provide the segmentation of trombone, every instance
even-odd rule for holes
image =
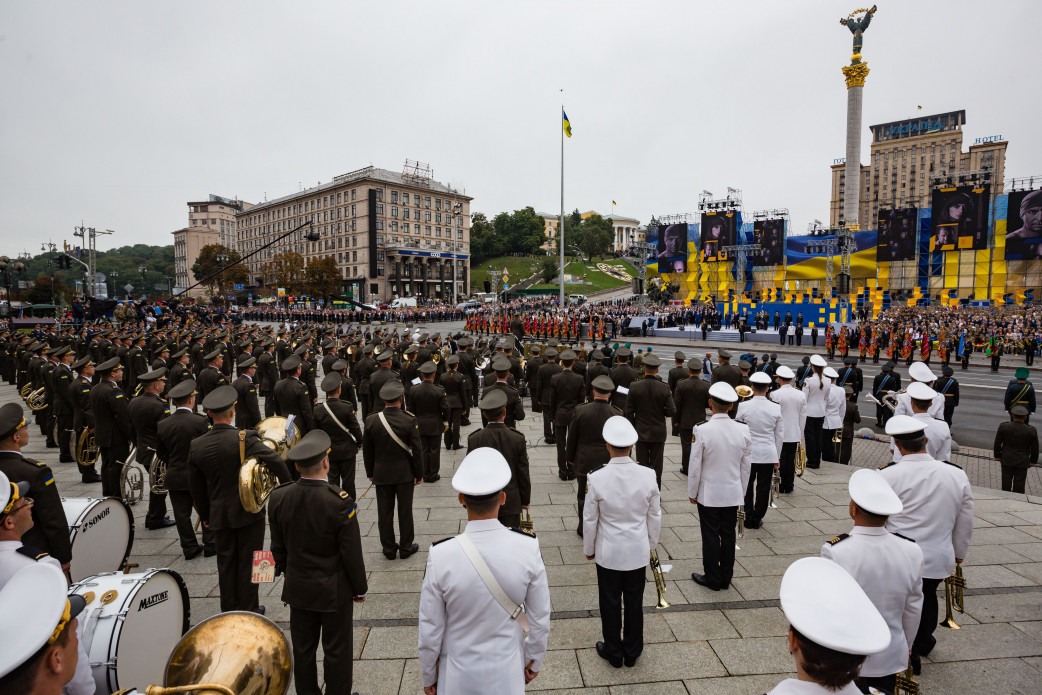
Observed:
[[[655,583],[658,599],[656,605],[656,609],[665,609],[672,605],[665,600],[666,584],[664,577],[664,573],[670,569],[670,566],[663,567],[659,560],[656,549],[652,548],[650,554],[650,563]]]

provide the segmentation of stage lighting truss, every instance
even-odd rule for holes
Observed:
[[[982,169],[980,170],[975,170],[956,172],[951,172],[946,174],[934,175],[930,177],[930,184],[933,189],[953,188],[962,185],[967,185],[980,186],[990,184],[992,179],[992,169]]]
[[[1036,185],[1042,185],[1042,175],[1027,177],[1018,177],[1010,179],[1005,185],[1005,189],[1007,193],[1022,191],[1030,191],[1035,190]]]
[[[742,206],[742,193],[740,189],[728,187],[726,197],[720,198],[714,198],[713,194],[709,191],[703,190],[699,198],[698,210],[701,212],[723,212],[728,213],[740,210]]]

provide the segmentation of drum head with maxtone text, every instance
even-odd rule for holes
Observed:
[[[101,498],[62,498],[62,504],[70,529],[72,548],[71,575],[74,582],[92,576],[122,569],[131,551],[134,534],[134,522],[129,508],[119,497]]]

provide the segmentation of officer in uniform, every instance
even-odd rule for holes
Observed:
[[[537,379],[540,408],[543,417],[544,433],[544,441],[549,444],[554,444],[556,440],[553,415],[550,409],[551,393],[550,384],[553,377],[562,372],[563,368],[557,361],[558,351],[553,347],[549,347],[544,351],[545,363],[539,367]],[[563,472],[559,471],[559,477]],[[561,478],[566,479],[566,476]]]
[[[128,413],[128,403],[120,385],[123,371],[118,358],[114,357],[97,366],[96,370],[100,378],[99,383],[91,389],[91,404],[95,419],[95,441],[100,450],[102,465],[102,494],[106,496],[119,496],[122,467],[128,456],[130,443],[133,439],[132,428]]]
[[[701,364],[698,358],[692,358],[687,365],[689,377],[679,382],[673,394],[675,410],[672,420],[672,431],[674,436],[679,436],[681,445],[681,473],[687,476],[693,430],[696,425],[705,422],[709,396],[709,383],[699,378]]]
[[[262,444],[255,431],[238,429],[233,425],[237,395],[234,388],[226,385],[217,388],[204,399],[202,406],[213,422],[212,428],[192,441],[189,454],[189,480],[192,497],[204,527],[213,530],[217,558],[221,611],[240,610],[264,613],[258,599],[258,586],[250,581],[254,551],[263,549],[265,528],[263,510],[256,513],[246,512],[239,497],[239,468],[247,458],[257,458],[281,482],[289,482],[290,475],[281,457],[273,450]]]
[[[1024,494],[1026,477],[1029,467],[1038,464],[1038,436],[1036,428],[1026,423],[1028,413],[1027,408],[1022,405],[1016,405],[1011,408],[1012,421],[1000,423],[994,440],[994,457],[1001,462],[1002,490]]]
[[[204,356],[207,366],[199,371],[196,378],[197,384],[197,389],[200,400],[205,400],[206,396],[212,391],[221,386],[229,383],[227,378],[222,369],[223,362],[225,358],[220,348],[218,348],[209,353]]]
[[[605,422],[610,418],[624,414],[620,409],[611,404],[611,397],[615,387],[609,376],[602,375],[595,378],[592,384],[593,399],[588,403],[578,406],[568,429],[566,453],[566,459],[577,480],[578,524],[576,531],[580,537],[584,534],[583,523],[584,502],[587,492],[587,476],[590,472],[607,463],[610,458],[601,435]]]
[[[384,408],[384,401],[379,395],[383,385],[392,380],[401,383],[400,374],[392,369],[392,362],[394,358],[394,352],[389,348],[385,348],[376,357],[378,368],[369,378],[369,390],[371,398],[370,407],[370,413],[378,412]]]
[[[806,557],[793,562],[785,572],[780,585],[780,601],[783,612],[790,625],[787,641],[788,652],[793,656],[799,678],[787,678],[766,695],[856,695],[861,692],[854,681],[867,655],[883,652],[891,642],[891,633],[887,623],[854,578],[835,562],[818,557]]]
[[[610,376],[617,389],[612,396],[612,405],[621,410],[625,409],[626,402],[631,384],[639,378],[638,373],[629,363],[632,353],[629,347],[623,346],[615,350],[616,365],[610,370]]]
[[[282,417],[295,416],[294,423],[301,433],[305,434],[314,428],[313,408],[308,389],[300,379],[301,369],[301,358],[293,353],[281,365],[285,377],[276,384],[272,395],[275,402],[275,413]]]
[[[891,417],[891,410],[882,404],[883,396],[889,391],[899,391],[901,387],[901,380],[900,375],[893,371],[895,364],[888,362],[883,365],[880,373],[873,380],[872,394],[876,401],[876,427],[885,427],[886,421]]]
[[[383,555],[392,561],[398,553],[403,560],[416,553],[420,547],[414,542],[413,509],[413,487],[421,484],[423,476],[420,435],[416,418],[401,407],[405,389],[397,379],[389,378],[380,388],[378,395],[382,408],[372,413],[365,420],[363,434],[363,461],[367,477],[376,487],[379,532]],[[399,539],[395,539],[393,519],[396,503],[398,507]],[[386,363],[391,364],[388,356]]]
[[[195,380],[186,378],[169,390],[168,395],[173,412],[157,424],[156,431],[156,456],[166,464],[164,486],[167,490],[182,551],[186,560],[191,560],[203,553],[207,558],[216,554],[212,529],[203,528],[203,544],[199,545],[192,523],[193,501],[189,481],[188,461],[192,441],[208,431],[209,425],[206,416],[195,412],[196,397]]]
[[[811,375],[812,371],[810,364],[810,356],[804,356],[801,360],[801,366],[796,369],[795,376],[796,381],[794,385],[796,389],[802,389],[807,378]]]
[[[439,383],[445,392],[446,402],[449,410],[448,427],[444,434],[445,445],[447,450],[457,450],[462,448],[460,441],[460,430],[463,412],[468,405],[469,393],[467,387],[467,380],[458,372],[462,363],[460,355],[450,355],[446,360],[447,371],[439,379]]]
[[[329,458],[332,442],[328,434],[320,429],[309,432],[287,453],[287,459],[296,466],[300,476],[295,482],[279,486],[272,492],[268,505],[271,545],[277,573],[285,576],[281,599],[290,606],[290,632],[293,646],[294,684],[299,695],[321,695],[317,677],[316,651],[321,637],[324,655],[323,666],[326,693],[350,693],[352,686],[353,648],[353,603],[363,603],[368,590],[355,498],[326,479],[330,472]]]
[[[264,418],[271,417],[275,414],[272,394],[275,386],[279,380],[278,365],[274,353],[274,343],[269,339],[260,344],[262,350],[257,359],[257,376],[261,395],[264,399]]]
[[[169,415],[168,405],[160,395],[164,389],[165,367],[138,376],[137,382],[142,385],[142,393],[132,399],[128,407],[128,413],[135,439],[136,461],[147,471],[157,451],[157,427],[160,421]],[[145,521],[146,529],[159,529],[172,526],[176,523],[166,515],[166,495],[152,492],[149,498],[149,506]]]
[[[531,501],[531,484],[526,443],[524,435],[504,423],[508,404],[506,395],[501,389],[492,389],[487,392],[479,403],[483,418],[487,423],[485,427],[470,434],[468,438],[468,453],[483,447],[490,447],[501,453],[510,467],[511,479],[503,489],[506,497],[498,512],[498,519],[505,526],[516,528],[520,527],[522,509],[528,509]]]
[[[796,375],[789,367],[781,365],[775,373],[779,386],[773,393],[772,398],[781,408],[783,427],[783,442],[780,458],[780,474],[779,493],[784,494],[790,493],[794,490],[795,460],[797,448],[803,437],[807,414],[806,394],[792,386]]]
[[[583,377],[572,369],[576,354],[571,350],[565,350],[560,356],[562,370],[551,378],[547,387],[543,392],[544,397],[549,396],[547,408],[554,422],[554,433],[557,452],[558,475],[561,480],[575,480],[575,472],[568,467],[566,454],[568,429],[577,406],[585,401],[585,382]]]
[[[489,391],[496,389],[503,390],[507,397],[506,425],[512,428],[516,427],[516,421],[525,419],[525,410],[518,389],[508,381],[511,365],[509,358],[504,355],[499,355],[493,358],[492,367],[494,374],[494,379],[490,384],[486,376],[486,384],[481,395],[487,395]]]
[[[919,382],[931,387],[937,378],[926,364],[922,362],[915,362],[909,368],[909,384]],[[897,405],[893,415],[912,415],[911,397],[907,391],[897,394]],[[943,415],[945,400],[940,394],[936,394],[928,410],[930,417],[940,419]]]
[[[937,461],[926,453],[925,431],[927,423],[920,419],[896,415],[887,422],[886,433],[892,436],[902,457],[900,463],[888,464],[879,470],[902,502],[903,512],[889,516],[886,529],[915,540],[924,553],[923,589],[924,599],[921,623],[912,648],[912,671],[919,673],[921,657],[929,654],[936,642],[933,633],[938,623],[937,589],[942,581],[953,573],[956,565],[965,558],[972,538],[974,501],[972,491],[965,472],[958,466]]]
[[[75,353],[67,346],[63,346],[54,353],[58,361],[54,369],[52,380],[54,390],[51,399],[51,409],[60,451],[59,462],[63,463],[74,462],[74,447],[70,448],[71,440],[70,436],[73,430],[74,406],[70,398],[70,385],[73,380],[73,375],[70,366],[76,359]]]
[[[538,371],[545,361],[541,355],[542,347],[537,344],[532,344],[530,348],[531,355],[527,361],[525,367],[525,379],[532,402],[532,412],[536,413],[540,413],[540,407],[538,389]]]
[[[171,355],[170,361],[171,365],[168,374],[168,388],[172,389],[182,381],[186,379],[194,379],[189,365],[190,361],[190,357],[186,349],[181,349]]]
[[[721,381],[727,383],[734,388],[741,384],[742,372],[735,366],[729,363],[732,356],[730,352],[724,349],[720,349],[718,353],[719,364],[713,369],[711,376],[711,385]]]
[[[503,526],[498,519],[498,509],[505,501],[504,489],[513,475],[502,453],[484,446],[469,453],[453,476],[452,484],[467,512],[468,523],[462,535],[437,541],[430,547],[421,593],[419,612],[419,649],[420,675],[425,694],[482,695],[524,695],[525,685],[538,676],[545,655],[550,625],[550,598],[545,568],[535,536]]]
[[[675,362],[675,366],[668,371],[668,384],[670,393],[674,394],[678,383],[682,380],[688,377],[689,372],[685,364],[686,358],[683,352],[677,351],[674,356]]]
[[[954,410],[959,404],[959,382],[953,377],[954,371],[949,365],[942,367],[942,377],[936,380],[933,387],[936,391],[944,397],[943,419],[951,428]]]
[[[780,469],[780,455],[784,438],[784,426],[780,404],[767,399],[767,394],[772,382],[769,373],[758,371],[750,376],[753,397],[739,404],[736,420],[748,426],[751,439],[751,462],[750,475],[744,496],[745,528],[754,529],[759,528],[768,508],[772,479],[775,469]]]
[[[330,437],[329,471],[328,478],[330,483],[347,491],[352,499],[356,499],[355,479],[357,454],[362,440],[362,432],[356,417],[356,411],[352,404],[342,398],[343,381],[341,375],[334,372],[325,375],[321,383],[321,387],[326,396],[325,401],[314,406],[314,420],[317,428],[322,430]]]
[[[412,387],[406,397],[417,422],[421,445],[420,450],[424,482],[432,483],[440,480],[441,439],[447,428],[449,413],[445,389],[434,382],[438,366],[432,361],[427,361],[418,368],[420,383]]]
[[[56,695],[65,689],[77,695],[85,692],[74,683],[82,653],[77,631],[78,617],[87,603],[81,595],[68,595],[67,582],[61,571],[44,562],[35,562],[19,571],[0,590],[0,615],[4,616],[4,649],[0,650],[0,692],[36,695]]]
[[[667,418],[672,418],[676,413],[674,402],[668,387],[657,374],[661,361],[655,354],[649,354],[642,360],[643,378],[631,385],[623,415],[633,423],[640,435],[636,445],[636,458],[638,463],[651,468],[655,471],[657,484],[661,487],[664,451],[667,431],[665,423]]]
[[[470,425],[470,409],[477,406],[477,389],[475,367],[475,355],[472,350],[473,340],[467,335],[457,341],[459,350],[455,356],[459,359],[458,370],[464,381],[465,388],[463,398],[463,410],[461,418],[461,425],[466,426]]]
[[[908,388],[906,393],[911,399],[912,417],[923,422],[925,426],[924,433],[927,439],[926,446],[926,453],[935,460],[945,462],[951,462],[951,444],[952,440],[950,430],[945,421],[931,416],[927,413],[937,392],[920,382],[913,382]],[[892,440],[891,447],[894,462],[900,462],[902,455]]]
[[[850,496],[849,513],[855,524],[851,531],[832,538],[821,547],[821,557],[837,563],[854,578],[886,621],[891,635],[890,643],[886,650],[868,657],[861,668],[857,683],[864,693],[872,686],[884,692],[894,692],[897,674],[907,669],[909,652],[920,622],[923,598],[922,590],[923,552],[914,541],[889,532],[885,527],[888,517],[903,511],[903,504],[878,471],[869,469],[859,469],[851,476],[848,486]]]
[[[1004,408],[1008,413],[1015,405],[1021,405],[1029,412],[1025,422],[1030,422],[1030,414],[1036,411],[1036,402],[1033,384],[1028,380],[1029,370],[1025,367],[1019,367],[1015,373],[1015,379],[1010,381],[1004,395]]]
[[[642,601],[645,585],[645,575],[651,552],[658,543],[661,526],[660,492],[653,471],[636,463],[629,455],[638,438],[637,431],[626,417],[612,416],[603,424],[601,435],[610,460],[588,474],[587,504],[583,507],[583,543],[586,560],[596,560],[599,603],[603,641],[596,643],[596,653],[616,668],[634,666],[643,649],[643,618]]]
[[[254,378],[256,374],[256,358],[244,353],[240,358],[237,364],[238,377],[231,383],[238,396],[236,411],[236,426],[241,429],[247,429],[254,428],[261,420],[260,410],[257,392],[257,388]]]
[[[74,453],[78,447],[79,438],[84,430],[95,430],[95,425],[93,411],[90,397],[92,386],[91,380],[95,371],[95,365],[88,355],[73,363],[72,368],[77,372],[77,376],[71,382],[69,386],[69,399],[73,406],[73,447]],[[95,483],[101,481],[101,477],[97,474],[94,465],[83,465],[77,460],[78,469],[83,483]]]
[[[750,475],[751,457],[751,439],[748,426],[731,419],[728,413],[738,400],[737,392],[725,381],[719,381],[710,387],[710,404],[713,414],[707,422],[695,428],[689,467],[688,488],[690,502],[698,506],[703,552],[704,574],[692,573],[692,580],[715,591],[729,587],[733,572],[736,529],[737,507],[743,503]]]

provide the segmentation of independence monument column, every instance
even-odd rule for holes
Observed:
[[[847,227],[859,225],[861,133],[862,127],[862,97],[863,87],[869,71],[867,64],[862,62],[861,50],[863,43],[863,35],[877,9],[874,4],[871,9],[859,9],[839,21],[853,33],[853,52],[850,65],[842,68],[848,92],[845,173],[842,219]],[[859,20],[856,16],[863,13]]]

